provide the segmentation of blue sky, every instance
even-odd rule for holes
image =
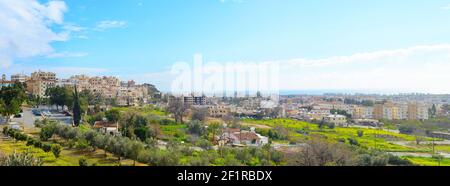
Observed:
[[[250,61],[254,62],[273,61],[289,61],[295,59],[314,61],[332,60],[336,57],[350,57],[359,54],[375,53],[381,51],[393,51],[406,50],[419,46],[426,46],[418,51],[419,58],[409,59],[397,63],[409,63],[422,70],[420,59],[428,59],[428,54],[422,54],[422,50],[429,51],[427,47],[440,46],[437,51],[432,51],[433,56],[444,56],[435,60],[435,66],[450,63],[446,54],[450,40],[450,0],[435,0],[431,1],[415,0],[383,0],[371,1],[349,0],[168,0],[64,0],[65,7],[57,6],[53,9],[56,14],[45,14],[53,24],[44,23],[52,32],[65,38],[59,39],[50,39],[43,41],[52,49],[25,55],[10,46],[0,57],[8,60],[8,64],[0,68],[8,74],[23,72],[28,73],[37,69],[57,70],[62,77],[75,73],[83,73],[95,75],[112,75],[127,79],[133,78],[141,82],[153,83],[168,88],[167,81],[157,79],[169,70],[172,64],[178,61],[192,61],[193,55],[199,53],[208,61],[226,62],[231,61]],[[346,74],[349,68],[354,75],[361,70],[372,70],[378,67],[383,67],[400,71],[402,65],[388,65],[381,63],[377,65],[362,65],[342,66],[308,70],[308,75],[337,73]],[[287,70],[285,79],[299,80],[298,85],[282,84],[282,89],[328,89],[328,82],[337,79],[333,77],[316,80],[302,80],[300,76],[295,76],[296,72]],[[353,89],[368,89],[372,86],[364,87],[363,82],[357,85],[346,82],[330,88]],[[423,91],[431,89],[424,84],[401,87],[405,91]],[[372,88],[392,90],[399,86],[395,84],[383,86],[381,81],[380,85]],[[434,92],[443,92],[450,91],[450,87],[432,87]],[[0,0],[0,7],[15,4],[14,0]],[[38,0],[38,4],[49,7],[51,1]],[[0,34],[0,40],[15,40]],[[8,12],[2,12],[4,21],[8,18]],[[283,68],[292,69],[286,63],[281,63]],[[382,62],[392,60],[381,57]],[[432,80],[438,77],[423,77]],[[58,13],[63,20],[58,21]],[[431,72],[422,76],[432,76]],[[351,78],[339,80],[345,82]]]

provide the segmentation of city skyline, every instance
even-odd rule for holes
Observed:
[[[124,80],[133,79],[141,83],[152,83],[164,91],[168,91],[174,76],[170,74],[171,65],[181,60],[191,63],[195,54],[202,54],[205,61],[211,61],[220,63],[235,62],[249,63],[278,62],[280,66],[280,90],[286,91],[303,90],[329,90],[346,91],[407,93],[412,92],[437,93],[450,93],[450,88],[445,84],[450,75],[446,72],[450,70],[450,37],[446,33],[450,32],[450,27],[443,23],[450,18],[449,1],[395,1],[368,2],[348,1],[338,3],[331,1],[310,2],[294,1],[262,1],[249,0],[233,1],[215,0],[201,1],[197,0],[168,2],[135,0],[119,2],[104,7],[104,1],[34,1],[30,2],[21,0],[14,1],[2,0],[0,6],[1,29],[13,34],[0,34],[0,67],[3,74],[30,73],[37,70],[52,71],[64,78],[77,74],[116,76]]]

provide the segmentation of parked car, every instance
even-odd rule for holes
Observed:
[[[51,116],[52,115],[50,111],[46,110],[42,111],[42,114],[45,116]]]
[[[23,131],[23,125],[22,127],[19,123],[15,122],[10,122],[9,125],[9,127],[16,130]]]
[[[23,117],[23,113],[18,113],[20,114],[14,115],[14,118],[22,118]]]
[[[31,111],[33,112],[32,113],[36,116],[41,116],[42,112],[39,110],[35,109]]]

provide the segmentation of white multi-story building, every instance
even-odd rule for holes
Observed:
[[[15,75],[11,75],[11,80],[12,82],[16,82],[25,83],[29,78],[29,77],[23,74],[13,74]]]

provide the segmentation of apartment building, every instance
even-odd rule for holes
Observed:
[[[116,98],[118,94],[120,85],[120,81],[118,78],[114,77],[91,77],[83,75],[78,75],[70,77],[70,82],[72,82],[77,85],[78,90],[80,91],[84,90],[88,90],[95,94],[99,94],[105,97],[106,98]]]
[[[324,121],[327,123],[331,123],[336,125],[339,126],[345,126],[347,125],[347,121],[346,116],[336,114],[333,114],[329,115],[325,117],[324,116]]]
[[[373,108],[373,119],[377,119],[400,120],[425,120],[429,119],[428,112],[428,107],[422,104],[412,103],[407,104],[403,103],[397,103],[387,102],[389,103],[381,104],[376,104]],[[372,119],[370,118],[366,118],[362,117],[364,118],[357,118],[360,119]]]
[[[27,91],[33,95],[38,97],[45,98],[47,97],[46,94],[47,89],[53,87],[55,87],[56,83],[56,81],[47,80],[43,79],[31,79],[26,82],[27,84]]]
[[[223,105],[216,105],[212,106],[208,106],[208,113],[210,117],[219,118],[221,118],[229,114],[231,109],[229,106]]]
[[[56,82],[56,73],[50,72],[36,71],[38,72],[33,72],[31,75],[31,79],[36,80],[41,80],[52,81]]]
[[[376,104],[374,107],[373,114],[373,118],[379,120],[379,119],[383,119],[384,113],[383,105],[381,104]]]
[[[42,97],[47,97],[46,95],[46,91],[48,88],[55,87],[57,82],[56,75],[56,74],[52,72],[48,72],[39,71],[31,73],[31,78],[30,78],[26,80],[27,87],[27,91],[33,95],[35,96]]]
[[[117,95],[117,99],[119,107],[120,106],[136,106],[147,102],[147,98],[149,95],[147,87],[143,85],[137,85],[133,84],[121,84],[121,85],[118,90]]]
[[[416,103],[409,103],[407,106],[408,113],[408,117],[406,117],[410,120],[425,120],[429,119],[428,107],[422,104]]]
[[[353,106],[353,112],[352,117],[355,119],[373,119],[374,117],[374,107],[359,106],[355,106],[354,108]]]
[[[75,84],[74,82],[69,79],[57,79],[56,84],[54,85],[61,87],[66,87],[73,88]]]
[[[206,97],[204,96],[185,96],[184,98],[183,96],[184,104],[189,105],[206,105]]]
[[[13,74],[15,75],[11,75],[11,81],[16,82],[25,83],[28,79],[29,81],[29,77],[24,74]]]

